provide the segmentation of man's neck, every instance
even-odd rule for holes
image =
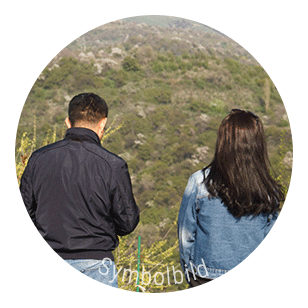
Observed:
[[[99,135],[99,131],[98,131],[97,127],[94,127],[90,125],[76,125],[73,127],[71,128],[85,128],[91,130],[97,134],[100,140],[102,139],[102,136]]]

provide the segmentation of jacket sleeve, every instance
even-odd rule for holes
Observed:
[[[21,178],[20,185],[20,190],[23,201],[30,216],[34,224],[36,225],[36,211],[37,205],[34,197],[32,181],[33,165],[33,156],[31,156]]]
[[[115,186],[113,190],[114,191],[112,203],[112,214],[115,225],[117,235],[122,236],[126,235],[130,233],[135,229],[139,222],[139,209],[135,201],[133,194],[132,187],[127,165],[124,161],[117,171],[116,175]]]
[[[198,188],[193,174],[189,180],[183,196],[179,213],[178,218],[178,234],[179,240],[180,260],[183,271],[186,273],[186,268],[190,270],[190,262],[192,258],[194,250],[195,239],[195,235],[197,227],[196,209],[197,199],[197,194]]]

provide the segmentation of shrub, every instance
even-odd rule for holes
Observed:
[[[125,85],[128,80],[128,74],[125,70],[121,69],[119,70],[112,70],[112,72],[110,76],[108,77],[112,80],[113,80],[116,87],[119,88]]]
[[[161,104],[167,104],[171,103],[172,94],[170,89],[166,88],[163,88],[159,89],[154,97],[157,102]]]
[[[227,105],[222,101],[217,99],[213,101],[210,104],[210,110],[212,113],[219,114],[223,114],[227,112]]]
[[[141,145],[138,148],[138,156],[141,160],[146,161],[148,161],[151,157],[152,149],[148,143],[145,143]]]
[[[154,87],[146,89],[144,93],[145,96],[144,97],[147,101],[155,103],[166,104],[167,104],[171,103],[172,95],[172,93],[169,87],[167,86],[157,86],[159,87]]]
[[[176,63],[172,61],[169,61],[165,63],[164,67],[167,72],[169,72],[174,71],[178,69],[178,67]]]
[[[182,55],[182,59],[186,59],[186,60],[190,58],[189,54],[187,53],[189,52],[184,52]]]
[[[195,77],[193,80],[194,83],[197,88],[204,89],[206,85],[206,81],[205,78],[201,77],[202,78]]]
[[[152,62],[152,68],[155,73],[162,72],[164,70],[164,66],[160,61],[156,60]]]
[[[231,58],[227,58],[223,61],[225,61],[227,68],[230,72],[232,74],[239,74],[241,73],[240,69],[240,65],[239,62]]]
[[[138,60],[138,59],[130,57],[125,57],[122,62],[122,66],[124,70],[128,72],[132,71],[136,71],[140,70],[140,64]]]
[[[187,104],[189,110],[194,112],[197,111],[204,113],[207,113],[209,111],[209,107],[207,103],[201,100],[197,100],[193,99],[192,101]]]

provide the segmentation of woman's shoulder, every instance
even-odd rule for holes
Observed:
[[[197,186],[198,186],[198,196],[207,196],[208,194],[204,181],[208,174],[209,170],[207,169],[205,170],[200,170],[196,172],[191,175],[190,180],[192,182]]]
[[[190,179],[195,181],[198,185],[199,184],[203,183],[205,179],[208,175],[209,173],[209,169],[201,169],[203,170],[199,170],[191,175]]]
[[[192,174],[190,178],[190,180],[194,181],[198,184],[202,183],[204,180],[204,175],[203,170],[198,170],[198,171]]]

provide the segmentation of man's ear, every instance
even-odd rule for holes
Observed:
[[[66,117],[65,122],[66,125],[68,129],[72,127],[71,123],[68,117]]]
[[[98,129],[97,134],[100,140],[102,140],[103,136],[104,136],[105,128],[107,122],[107,118],[103,118],[103,120],[102,118],[98,125]]]
[[[107,117],[103,118],[99,123],[98,129],[98,133],[100,140],[103,137],[104,131],[107,121]]]
[[[100,125],[100,129],[102,132],[105,128],[107,121],[107,117],[103,118],[100,122],[99,127]]]

